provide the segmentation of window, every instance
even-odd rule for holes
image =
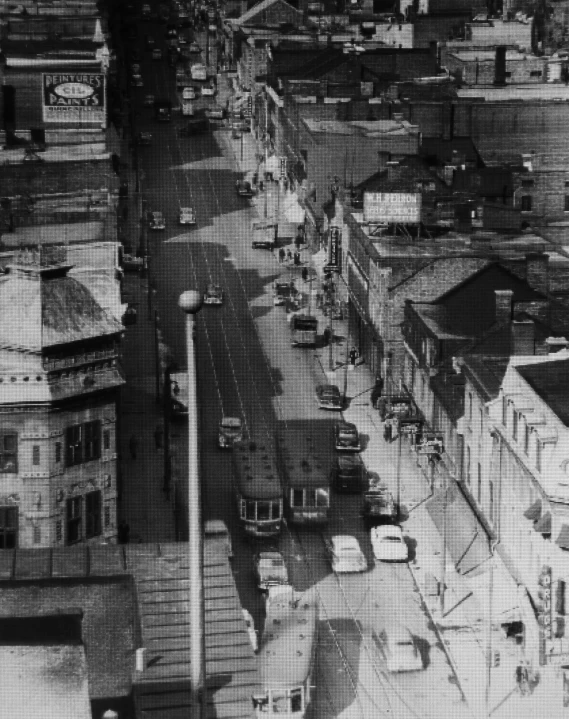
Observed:
[[[529,453],[529,448],[531,431],[530,427],[526,424],[525,426],[524,441],[524,451],[526,455]]]
[[[57,542],[61,542],[62,540],[62,522],[61,520],[57,520],[55,524],[55,538]]]
[[[303,507],[303,489],[292,489],[292,507]]]
[[[66,462],[69,467],[96,459],[100,458],[101,446],[101,424],[99,420],[77,425],[66,428]]]
[[[484,427],[484,411],[482,407],[480,407],[479,412],[480,427],[480,431],[482,434]]]
[[[481,467],[480,463],[477,463],[477,500],[479,504],[481,503],[482,493],[482,484]]]
[[[0,507],[0,549],[12,549],[17,547],[18,527],[18,511],[17,507]]]
[[[55,445],[55,462],[60,464],[61,460],[61,456],[62,452],[61,453],[62,447],[62,443],[60,442],[56,442]]]
[[[293,713],[302,711],[302,688],[298,688],[290,691],[291,706],[289,710]]]
[[[35,444],[32,448],[32,463],[35,467],[36,466],[40,465],[40,446]]]
[[[521,186],[524,188],[529,188],[534,186],[534,180],[532,179],[523,179],[521,182]]]
[[[72,544],[81,540],[82,536],[82,510],[81,497],[74,497],[67,500],[67,529],[66,536],[67,544]]]
[[[532,210],[532,196],[530,195],[525,195],[521,197],[521,211],[524,212],[531,212]]]
[[[513,414],[512,435],[513,439],[517,441],[518,437],[518,425],[519,417],[518,412],[514,411]]]
[[[271,504],[272,508],[272,512],[271,519],[276,520],[280,519],[282,514],[281,505],[280,501],[278,502],[272,502]]]
[[[507,398],[503,395],[502,402],[502,422],[505,427],[507,427],[507,421],[508,403]]]
[[[38,545],[36,544],[41,544],[41,526],[37,525],[33,527],[33,544]]]
[[[564,198],[564,212],[569,212],[569,195],[565,195]]]
[[[0,472],[5,473],[17,473],[17,434],[7,434],[0,434]]]
[[[104,430],[103,433],[103,449],[105,450],[109,450],[110,448],[110,430]]]
[[[534,71],[530,71],[530,77],[541,77],[542,75],[542,71],[540,70],[536,70]]]
[[[469,421],[472,421],[473,409],[473,396],[471,392],[469,392]]]
[[[94,491],[86,494],[85,499],[86,538],[90,538],[98,536],[102,533],[101,522],[101,510],[102,504],[100,491]]]
[[[257,504],[257,521],[266,521],[270,519],[270,511],[271,503],[267,502],[259,501]]]
[[[107,529],[111,524],[111,516],[110,507],[108,504],[104,506],[104,525]]]
[[[536,460],[535,462],[537,471],[541,472],[542,468],[542,444],[539,439],[539,438],[536,437]]]

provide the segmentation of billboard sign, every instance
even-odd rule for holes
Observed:
[[[341,272],[341,232],[339,227],[335,226],[331,226],[329,232],[328,263],[325,268],[326,271]]]
[[[363,210],[364,222],[392,223],[407,224],[419,224],[421,216],[422,197],[420,193],[414,193],[364,192],[364,205]]]
[[[105,82],[105,75],[100,73],[49,74],[42,73],[42,109],[44,123],[73,123],[106,125]]]

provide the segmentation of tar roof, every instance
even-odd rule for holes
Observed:
[[[232,454],[236,477],[237,486],[240,493],[244,498],[264,500],[279,499],[282,495],[282,490],[272,448],[265,443],[243,442],[234,446]]]
[[[294,591],[278,594],[271,599],[267,607],[267,616],[259,650],[259,664],[261,683],[264,689],[292,688],[301,686],[309,675],[316,639],[318,615],[318,602],[315,594],[307,593],[299,597],[296,603]]]
[[[566,426],[569,426],[569,359],[522,366],[517,366],[517,370],[520,374]]]
[[[289,487],[317,488],[329,486],[330,455],[327,449],[322,450],[323,443],[321,439],[316,439],[314,435],[300,429],[288,429],[277,432],[277,448],[280,464],[283,470],[283,479]]]

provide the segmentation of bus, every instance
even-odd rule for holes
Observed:
[[[330,462],[328,449],[330,442],[317,437],[309,431],[302,429],[282,429],[277,431],[276,436],[277,459],[282,479],[287,519],[293,524],[308,526],[327,524],[330,513]]]
[[[318,321],[316,317],[306,314],[297,314],[292,317],[290,322],[291,336],[291,346],[315,346],[317,337],[318,327]]]
[[[261,689],[252,697],[257,719],[264,719],[273,716],[302,719],[308,712],[314,691],[314,676],[318,639],[318,597],[314,590],[299,594],[290,586],[274,588],[269,593],[266,605],[266,618],[258,652]]]
[[[246,535],[257,538],[274,537],[280,533],[283,519],[283,494],[272,446],[266,441],[247,440],[234,444],[232,455],[238,509],[241,525]]]

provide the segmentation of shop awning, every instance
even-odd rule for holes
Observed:
[[[564,549],[569,549],[569,524],[563,524],[556,540],[556,544],[560,547]]]
[[[544,534],[551,534],[552,527],[551,512],[547,512],[535,523],[534,527],[535,531]]]
[[[297,195],[294,193],[289,193],[286,197],[283,212],[288,221],[299,224],[303,224],[305,219],[305,211],[299,203]]]
[[[490,542],[487,534],[457,485],[452,482],[446,491],[435,494],[431,499],[426,502],[426,507],[441,535],[446,534],[447,547],[456,567],[457,571],[463,575],[483,571],[485,562],[490,558]]]
[[[519,600],[516,582],[511,577],[498,558],[495,558],[495,565],[494,572],[490,572],[490,563],[485,563],[483,572],[474,577],[466,577],[465,585],[475,596],[475,600],[478,606],[487,607],[490,590],[490,584],[492,584],[492,624],[497,625],[521,620],[521,613],[519,605]]]
[[[541,510],[542,504],[541,500],[536,500],[524,513],[524,517],[532,521],[536,521],[540,518],[541,514]]]
[[[268,157],[264,166],[266,172],[274,173],[278,173],[280,168],[278,155],[273,155]]]

